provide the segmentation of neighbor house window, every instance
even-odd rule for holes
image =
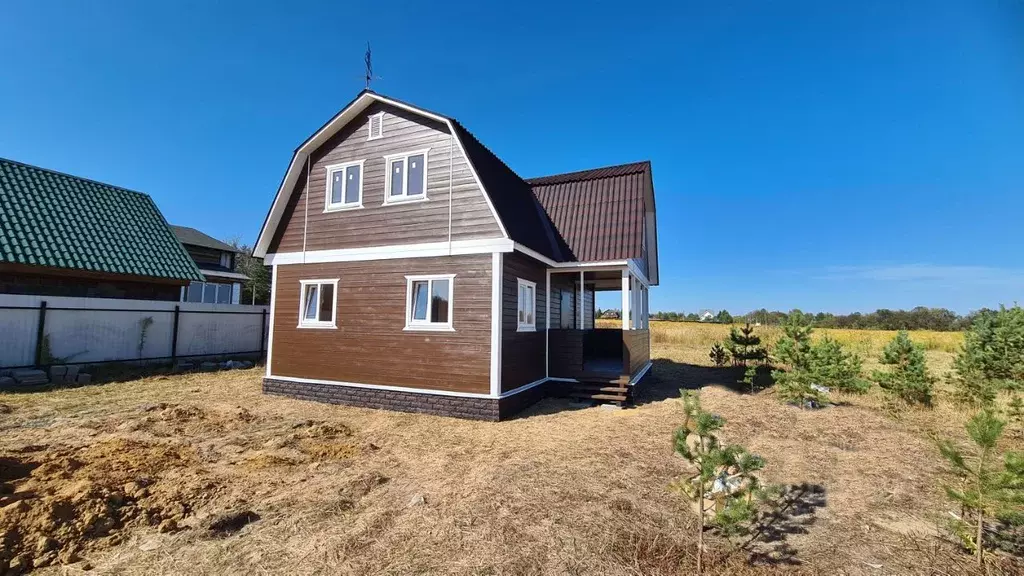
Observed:
[[[436,276],[406,276],[407,282],[407,301],[406,330],[453,330],[453,287],[455,275],[440,275]]]
[[[368,140],[371,140],[381,138],[383,133],[383,117],[384,113],[380,111],[380,113],[370,116],[369,121]]]
[[[217,303],[228,304],[232,303],[233,288],[233,284],[229,283],[197,282],[191,282],[188,286],[183,295],[182,301],[186,302],[201,303]]]
[[[518,321],[518,331],[535,331],[536,327],[536,283],[518,278],[518,309],[517,313]]]
[[[328,280],[300,280],[301,292],[300,290],[299,328],[336,328],[337,289],[338,279]]]
[[[389,156],[385,157],[386,174],[385,192],[385,203],[426,199],[427,154],[429,150],[418,151]]]
[[[362,208],[362,185],[363,161],[351,163],[328,166],[326,170],[327,176],[326,202],[325,211],[358,208]]]

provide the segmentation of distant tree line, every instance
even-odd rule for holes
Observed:
[[[813,320],[814,326],[821,328],[875,329],[888,330],[916,330],[959,331],[966,330],[980,316],[995,312],[984,308],[963,316],[944,308],[930,308],[921,306],[908,310],[881,309],[868,313],[835,314],[824,312],[809,315]],[[804,312],[797,309],[787,312],[771,311],[764,308],[741,315],[734,316],[725,310],[719,311],[710,322],[729,324],[738,322],[765,325],[784,325],[792,314]],[[667,312],[651,313],[651,319],[666,321],[701,321],[697,313]]]

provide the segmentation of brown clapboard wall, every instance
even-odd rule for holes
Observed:
[[[315,264],[278,265],[271,370],[273,377],[291,377],[462,392],[490,393],[491,275],[492,258],[490,254]],[[407,284],[405,275],[455,274],[453,317],[455,332],[405,331]],[[338,279],[337,329],[298,329],[300,291],[300,279]]]
[[[450,136],[446,125],[377,101],[311,155],[308,187],[306,181],[306,166],[290,196],[279,227],[269,247],[269,253],[303,251],[303,223],[308,199],[308,228],[305,241],[307,251],[448,241],[449,182],[452,181],[452,219],[451,240],[502,238],[501,230],[457,143],[450,143],[454,161],[450,175],[449,164]],[[383,205],[385,190],[385,155],[429,148],[427,167],[427,201]],[[364,160],[363,208],[325,213],[327,165]],[[384,111],[383,138],[367,140],[369,116]]]
[[[546,266],[529,257],[514,252],[503,254],[502,327],[502,367],[501,390],[505,392],[536,381],[546,376],[545,332]],[[518,282],[519,278],[536,283],[536,332],[518,332]]]

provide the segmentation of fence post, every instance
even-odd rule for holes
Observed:
[[[267,310],[263,309],[261,312],[261,319],[260,342],[260,358],[261,360],[264,356],[265,334],[266,332]]]
[[[45,336],[45,325],[46,309],[47,305],[46,301],[41,301],[40,304],[37,331],[37,336],[35,352],[35,368],[41,368],[42,362],[43,343]]]
[[[180,305],[176,305],[174,310],[171,349],[171,364],[173,369],[177,354],[177,343],[179,322],[180,310]]]

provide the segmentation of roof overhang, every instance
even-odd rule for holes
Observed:
[[[262,258],[266,256],[268,248],[282,217],[290,195],[295,186],[310,155],[332,137],[373,103],[380,102],[436,121],[446,126],[466,160],[477,184],[480,188],[504,237],[508,238],[507,232],[491,201],[490,197],[465,151],[464,147],[449,118],[381,95],[370,91],[365,90],[297,148],[275,196],[274,201],[262,227],[253,251],[253,256]]]

